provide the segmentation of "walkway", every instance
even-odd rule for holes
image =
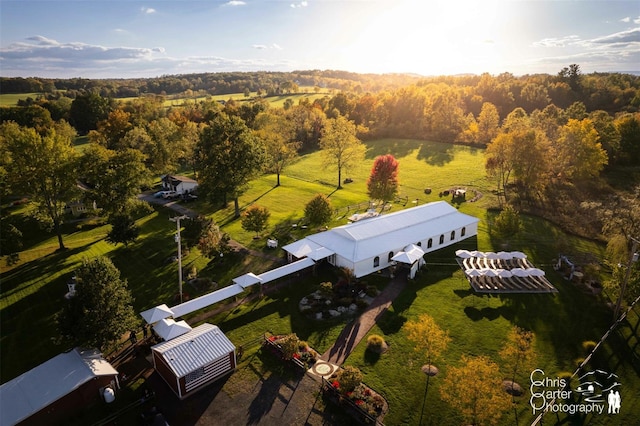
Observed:
[[[321,356],[321,359],[336,365],[342,365],[352,351],[371,329],[405,287],[407,278],[404,274],[395,277],[373,301],[366,311],[347,325],[343,330],[334,345]]]

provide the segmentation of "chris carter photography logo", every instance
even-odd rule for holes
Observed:
[[[534,369],[529,377],[531,382],[530,389],[530,403],[534,415],[543,412],[575,414],[575,413],[616,414],[620,412],[622,402],[619,390],[620,386],[617,375],[600,370],[591,371],[577,378],[577,387],[573,389],[568,378],[564,378],[548,376],[542,369]]]

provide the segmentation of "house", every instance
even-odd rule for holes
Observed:
[[[68,352],[60,354],[16,378],[0,386],[0,425],[38,425],[63,423],[65,419],[103,397],[106,387],[114,391],[119,388],[118,373],[96,350],[82,350],[77,348]]]
[[[75,217],[78,217],[88,212],[95,211],[97,208],[95,201],[81,200],[75,200],[65,205],[65,210],[64,210],[66,214],[70,214]]]
[[[174,191],[179,194],[185,194],[193,192],[197,188],[198,184],[195,180],[184,176],[170,175],[164,175],[161,179],[163,189],[171,191]]]
[[[218,327],[212,324],[204,323],[188,332],[172,339],[158,344],[151,348],[154,367],[159,374],[179,398],[182,399],[222,377],[236,368],[236,348]]]
[[[316,260],[326,258],[329,263],[338,267],[345,267],[353,271],[354,277],[361,277],[396,264],[399,258],[412,259],[411,269],[415,268],[414,264],[420,262],[413,255],[420,250],[425,254],[459,242],[477,234],[479,219],[459,212],[456,208],[443,201],[439,201],[422,205],[388,214],[369,218],[308,236],[282,247],[287,253],[289,261],[306,257]],[[395,256],[406,250],[411,251],[411,256]]]

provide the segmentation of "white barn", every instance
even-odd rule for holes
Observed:
[[[288,254],[289,261],[306,257],[316,260],[326,258],[329,263],[338,267],[345,267],[353,271],[355,277],[361,277],[394,265],[394,256],[413,245],[419,247],[425,254],[459,242],[477,234],[479,219],[459,212],[456,208],[443,201],[438,201],[352,223],[308,236],[283,247]]]

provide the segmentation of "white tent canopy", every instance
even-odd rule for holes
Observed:
[[[160,305],[140,313],[143,318],[148,324],[152,324],[157,322],[163,319],[175,316],[173,311],[165,304]]]
[[[162,319],[153,327],[155,332],[160,336],[163,340],[168,341],[174,338],[182,335],[192,330],[192,329],[184,320],[176,322],[172,319]]]

